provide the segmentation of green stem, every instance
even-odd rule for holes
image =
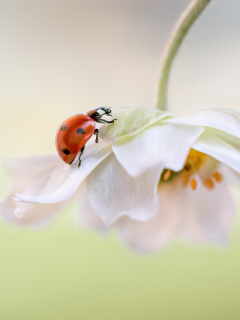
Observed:
[[[172,32],[163,52],[161,67],[160,76],[158,87],[157,97],[156,108],[160,110],[167,110],[167,94],[169,74],[172,63],[177,52],[181,44],[193,23],[198,17],[211,0],[193,0],[188,6],[183,13],[177,22]]]

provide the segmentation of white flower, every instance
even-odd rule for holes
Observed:
[[[77,159],[71,166],[67,165],[60,159],[58,155],[51,155],[21,158],[6,159],[5,166],[13,181],[11,190],[1,205],[1,214],[4,219],[11,222],[22,225],[32,225],[36,226],[49,223],[62,209],[65,206],[74,198],[80,198],[82,193],[79,189],[88,176],[88,187],[93,197],[100,192],[102,188],[106,189],[106,187],[93,180],[95,175],[102,171],[102,164],[106,178],[103,183],[109,187],[109,193],[107,196],[108,205],[104,199],[101,199],[99,205],[109,209],[103,214],[102,218],[108,226],[120,217],[124,215],[142,220],[146,220],[152,217],[156,214],[157,204],[158,200],[155,188],[158,182],[157,177],[154,177],[156,183],[152,184],[152,175],[147,174],[137,177],[131,177],[128,174],[117,161],[112,152],[112,141],[101,141],[97,144],[91,142],[86,144],[86,149],[82,157],[82,164],[79,170]],[[122,124],[123,119],[118,119],[118,129],[122,130],[121,134],[124,135],[131,131],[132,134],[141,130],[155,122],[169,116],[169,112],[162,112],[155,110],[142,107],[136,108],[128,108],[122,113],[123,117],[127,117]],[[109,172],[105,172],[104,166],[107,162],[110,165]],[[143,192],[148,193],[147,197],[140,199]],[[132,193],[138,195],[139,201],[132,197]],[[111,173],[110,168],[113,164],[114,167]],[[117,174],[117,177],[113,178],[112,174]],[[114,197],[114,203],[110,200]],[[131,118],[134,113],[134,119]],[[111,210],[110,203],[113,208]],[[96,201],[99,196],[96,196]]]
[[[225,241],[233,219],[233,201],[226,184],[233,175],[236,179],[240,170],[240,114],[227,109],[213,109],[203,110],[188,118],[177,118],[172,114],[142,107],[122,108],[116,116],[117,120],[113,125],[103,126],[100,133],[101,143],[88,145],[82,160],[82,166],[79,170],[74,162],[72,167],[65,164],[56,156],[34,157],[23,159],[7,160],[6,166],[13,180],[13,188],[2,205],[2,214],[6,220],[21,224],[47,223],[73,198],[80,198],[79,186],[87,178],[89,202],[85,199],[87,209],[84,213],[86,223],[102,226],[97,214],[108,227],[115,222],[119,228],[121,236],[131,245],[140,250],[157,250],[175,236],[182,236],[195,241],[216,241],[221,243]],[[10,198],[15,197],[15,202]]]

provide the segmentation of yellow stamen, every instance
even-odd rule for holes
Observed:
[[[190,186],[192,190],[195,190],[197,186],[197,182],[195,178],[193,178],[190,183]]]
[[[216,171],[213,175],[214,180],[218,183],[220,183],[221,182],[223,178],[221,174],[220,173]]]
[[[191,149],[188,155],[184,168],[187,171],[197,172],[204,162],[206,157],[206,154],[205,154],[193,149]]]
[[[167,170],[164,175],[163,177],[164,181],[166,181],[170,178],[171,174],[171,171],[169,170]]]
[[[179,182],[182,187],[186,187],[190,185],[191,190],[196,190],[198,182],[195,177],[199,176],[203,185],[206,189],[211,190],[215,188],[215,184],[222,182],[223,178],[220,172],[213,170],[216,170],[217,161],[206,154],[198,151],[194,149],[190,149],[190,150],[185,163],[181,171],[176,172],[166,168],[163,172],[160,178],[159,185],[164,185],[164,182],[175,184]],[[209,176],[211,178],[204,179]]]
[[[210,190],[214,189],[215,185],[213,181],[214,180],[208,179],[206,179],[203,183],[204,187],[209,190]]]

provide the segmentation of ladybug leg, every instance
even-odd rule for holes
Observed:
[[[81,164],[81,157],[84,152],[85,148],[85,145],[84,145],[81,150],[80,153],[79,157],[79,161],[78,168],[80,168]]]
[[[94,135],[96,135],[95,143],[98,143],[99,141],[98,135],[99,133],[99,129],[95,129]]]

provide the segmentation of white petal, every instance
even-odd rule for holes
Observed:
[[[233,198],[226,184],[226,179],[222,183],[216,184],[214,190],[208,190],[198,183],[197,190],[193,191],[189,188],[187,188],[183,198],[184,198],[184,210],[182,213],[181,235],[186,238],[192,241],[202,242],[211,241],[221,244],[225,244],[228,239],[229,233],[235,217],[234,212],[234,203]]]
[[[48,182],[42,189],[41,192],[32,193],[31,195],[25,194],[17,194],[16,197],[20,200],[24,202],[49,203],[55,203],[63,201],[67,199],[73,195],[77,190],[80,184],[93,169],[106,157],[111,153],[111,144],[102,141],[98,144],[90,145],[85,152],[82,157],[82,164],[80,168],[77,167],[77,161],[71,166],[63,164],[59,165],[52,173],[49,177]]]
[[[96,229],[99,231],[101,231],[106,232],[108,229],[105,225],[102,219],[97,215],[95,213],[93,210],[89,200],[88,195],[86,198],[81,201],[81,209],[82,207],[80,221],[82,225]]]
[[[88,189],[90,201],[94,212],[103,219],[104,223],[108,226],[122,216],[126,215],[133,219],[140,220],[147,220],[153,217],[158,212],[158,204],[157,187],[162,170],[161,166],[156,168],[157,169],[150,170],[135,178],[129,176],[122,166],[118,162],[115,156],[111,154],[88,176]]]
[[[234,110],[221,108],[214,109],[207,109],[201,110],[189,117],[178,118],[168,119],[165,121],[168,123],[174,123],[194,125],[206,126],[218,129],[226,132],[237,137],[240,137],[240,114]]]
[[[141,106],[134,107],[127,107],[119,109],[116,115],[114,116],[117,120],[113,124],[109,124],[103,125],[100,129],[100,138],[106,141],[113,141],[118,139],[126,135],[130,136],[131,135],[136,134],[142,131],[147,127],[160,120],[173,117],[174,115],[169,112],[152,109]]]
[[[6,158],[4,161],[4,165],[13,182],[12,184],[14,189],[17,191],[21,191],[28,186],[34,183],[38,179],[44,175],[49,173],[57,166],[62,163],[62,161],[57,154],[47,154],[49,155],[44,155],[25,157]]]
[[[174,190],[168,185],[160,190],[159,189],[160,208],[158,214],[150,220],[145,222],[135,221],[125,218],[119,223],[120,237],[125,241],[132,247],[137,250],[146,252],[147,251],[154,251],[163,247],[177,235],[178,235],[181,217],[179,214],[179,208],[181,208],[182,202],[180,193],[174,192]]]
[[[219,168],[221,165],[221,163],[214,158],[210,156],[208,156],[204,158],[204,161],[200,167],[197,173],[197,174],[201,179],[203,181],[207,179],[212,177],[215,172],[219,170]]]
[[[0,207],[1,209],[1,217],[6,221],[13,224],[20,226],[28,226],[37,228],[41,227],[45,227],[53,222],[56,217],[64,208],[67,204],[66,201],[61,203],[53,204],[42,204],[24,203],[18,202],[16,207],[16,202],[12,199],[12,195],[9,195],[3,202]]]
[[[197,188],[194,192],[190,187],[186,188],[170,184],[163,185],[159,191],[160,203],[160,209],[158,214],[151,220],[144,222],[131,221],[125,218],[120,225],[120,236],[130,245],[134,248],[141,251],[151,251],[159,249],[165,245],[174,238],[182,236],[190,240],[199,242],[212,241],[222,244],[226,242],[232,224],[234,219],[234,205],[232,197],[224,182],[217,185],[214,190],[208,190],[203,187],[199,180]]]
[[[222,173],[220,174],[225,178],[229,185],[239,188],[240,186],[240,174],[234,170],[227,166],[223,164],[221,164],[218,171]]]
[[[78,191],[77,202],[78,211],[77,212],[77,221],[80,226],[90,227],[102,232],[106,232],[108,229],[105,225],[100,217],[95,214],[90,203],[89,198],[87,191],[87,185],[86,180],[85,180],[80,187]]]
[[[43,205],[29,204],[18,202],[17,205],[13,198],[15,195],[16,191],[21,192],[26,192],[30,194],[32,192],[39,192],[43,186],[47,183],[49,176],[54,168],[62,162],[58,155],[50,154],[49,155],[15,158],[9,158],[5,159],[5,166],[12,180],[12,186],[10,191],[1,204],[1,217],[5,220],[12,223],[23,226],[28,226],[37,227],[49,224],[66,204],[62,203],[61,205]]]
[[[211,132],[207,131],[205,131],[200,137],[193,145],[193,148],[199,151],[207,154],[230,167],[235,170],[235,171],[240,172],[240,153],[239,149],[238,149],[229,143],[223,140],[218,136],[211,134]]]
[[[113,150],[118,160],[132,177],[142,174],[143,172],[160,164],[164,167],[174,171],[180,171],[183,167],[190,149],[195,140],[199,137],[205,128],[183,125],[167,124],[161,125],[158,124],[146,129],[141,133],[132,137],[124,137],[113,143]]]

